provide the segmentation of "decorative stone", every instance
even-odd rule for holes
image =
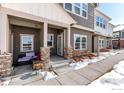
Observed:
[[[0,55],[0,76],[7,76],[11,74],[12,70],[12,57],[10,53],[8,53]]]
[[[50,48],[48,47],[41,47],[40,49],[41,55],[41,59],[44,65],[44,70],[49,70],[50,66]]]
[[[64,48],[64,58],[71,59],[73,56],[73,48],[71,47],[67,47],[69,48]]]

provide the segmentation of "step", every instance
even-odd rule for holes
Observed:
[[[68,66],[70,61],[71,60],[60,60],[62,61],[52,62],[52,67],[55,69],[60,68],[66,66]]]

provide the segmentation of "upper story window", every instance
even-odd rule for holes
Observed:
[[[107,24],[105,19],[102,18],[98,16],[96,18],[96,24],[97,26],[105,29]]]
[[[102,23],[103,19],[101,17],[100,19],[100,25],[101,29],[102,27],[103,21]]]
[[[99,17],[97,15],[96,20],[96,24],[98,27],[100,23],[99,22]]]
[[[107,21],[103,20],[103,28],[106,28],[106,22]]]
[[[75,13],[80,15],[80,11],[81,7],[80,8],[80,3],[75,3],[74,7],[75,11],[74,9]]]
[[[65,3],[64,6],[64,8],[70,12],[80,16],[86,18],[88,14],[88,5],[85,3]]]
[[[70,11],[72,11],[72,4],[70,3],[65,3],[65,9],[66,9]]]
[[[82,16],[86,17],[87,15],[87,4],[83,3],[82,4]]]

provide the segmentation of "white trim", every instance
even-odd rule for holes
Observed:
[[[48,23],[44,22],[43,27],[43,47],[47,47],[47,40],[48,28]]]
[[[30,34],[20,34],[20,52],[26,52],[33,51],[34,50],[34,35]],[[33,39],[32,38],[32,43],[31,50],[27,51],[24,51],[23,48],[23,41],[22,43],[23,39],[23,36],[31,36]]]
[[[87,50],[87,35],[75,34],[74,35],[74,50]],[[80,45],[80,49],[75,49],[75,43],[76,37],[80,37],[81,38]],[[82,42],[82,37],[85,37],[86,39],[86,48],[82,48],[82,44],[81,40]]]
[[[67,11],[71,13],[76,15],[85,19],[88,19],[88,3],[87,5],[87,9],[86,14],[87,12],[86,17],[82,16],[82,9],[83,11],[82,7],[82,3],[79,4],[81,4],[80,9],[80,15],[75,13],[75,5],[74,4],[76,3],[71,3],[72,5],[72,11],[69,10],[65,8],[65,3],[63,3],[63,8]]]
[[[47,47],[53,48],[54,46],[54,34],[52,33],[48,33],[47,40]],[[52,46],[48,46],[48,40],[49,42],[48,38],[49,34],[51,38],[52,35]]]
[[[67,29],[67,46],[70,47],[71,47],[70,39],[71,33],[71,28],[69,26]]]
[[[79,25],[73,25],[70,27],[72,27],[85,30],[90,32],[94,32],[96,30],[92,29]]]

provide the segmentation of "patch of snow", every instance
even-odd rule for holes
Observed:
[[[75,62],[77,63],[72,63],[68,65],[71,67],[75,70],[81,69],[82,68],[88,65],[89,62]]]
[[[52,79],[58,76],[53,72],[46,71],[42,72],[39,72],[39,75],[40,73],[45,81],[48,80]]]
[[[3,81],[0,85],[1,86],[5,86],[9,85],[9,84],[11,80],[7,80]]]
[[[104,87],[112,89],[123,89],[124,91],[124,61],[120,61],[117,65],[114,66],[112,71],[108,73],[105,74],[96,80],[94,81],[90,84],[87,86],[93,87],[97,87],[95,88],[100,87]]]
[[[113,29],[114,32],[119,31],[124,29],[124,25],[120,25],[116,27]]]

